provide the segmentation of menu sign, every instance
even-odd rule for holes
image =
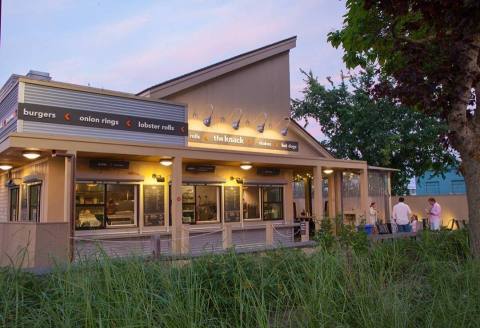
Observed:
[[[107,129],[129,131],[169,135],[180,136],[187,136],[188,127],[187,123],[176,121],[164,120],[134,116],[88,111],[49,106],[35,104],[19,103],[18,112],[18,119],[26,121],[79,126],[86,127]]]
[[[278,140],[245,136],[234,135],[222,133],[206,132],[201,131],[189,130],[189,141],[197,143],[215,144],[246,147],[261,149],[277,150],[281,150],[294,152],[298,152],[299,148],[298,142],[290,141]]]

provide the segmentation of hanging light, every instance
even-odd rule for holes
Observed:
[[[257,125],[257,130],[259,133],[263,133],[265,129],[266,121],[267,123],[268,114],[264,112],[264,114],[263,112],[265,118],[263,122],[263,123]]]
[[[232,127],[234,130],[238,130],[240,126],[240,122],[243,114],[243,110],[239,108],[238,110],[239,110],[240,115],[238,119],[233,121],[232,123]]]
[[[241,169],[244,170],[249,170],[254,166],[250,163],[242,163],[240,166]]]
[[[203,120],[203,124],[207,127],[210,127],[212,121],[212,117],[213,115],[214,109],[213,105],[210,105],[211,109],[211,112],[209,116]]]
[[[281,130],[281,135],[283,136],[287,136],[289,127],[291,120],[290,118],[286,117],[285,120],[288,121],[287,125],[282,129]]]
[[[1,164],[0,166],[0,170],[7,171],[13,168],[11,167],[13,166],[6,164]]]
[[[33,160],[38,158],[42,155],[37,151],[25,151],[22,153],[23,157],[24,157],[30,160]]]
[[[170,158],[167,158],[160,160],[160,164],[167,167],[172,165],[173,163],[172,159]]]
[[[333,169],[327,169],[323,170],[323,173],[328,174],[326,175],[333,173],[334,172]]]

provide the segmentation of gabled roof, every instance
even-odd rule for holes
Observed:
[[[325,156],[325,158],[333,159],[335,158],[318,140],[305,129],[297,122],[292,118],[291,119],[292,124],[293,122],[293,127],[297,133],[303,137],[306,142],[307,142],[315,149],[320,153]]]
[[[204,82],[265,59],[288,51],[296,46],[296,37],[294,36],[236,56],[219,62],[189,73],[150,87],[136,94],[144,97],[154,92],[156,98],[162,98],[181,91]]]

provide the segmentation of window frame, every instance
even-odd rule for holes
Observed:
[[[459,195],[467,193],[466,192],[466,187],[465,182],[466,181],[457,179],[458,180],[452,180],[451,183],[451,194],[455,195]],[[458,188],[460,185],[462,190],[459,191]]]
[[[222,210],[223,222],[226,223],[240,223],[242,220],[243,216],[242,211],[243,213],[242,197],[243,187],[240,185],[237,185],[233,186],[223,186],[222,190],[223,194],[222,201],[223,199],[222,206]],[[238,200],[237,198],[239,208],[238,209],[239,214],[238,218],[238,222],[237,220],[233,221],[226,221],[226,192],[227,188],[238,188]]]
[[[194,202],[184,203],[183,200],[183,189],[182,192],[182,224],[212,224],[219,223],[223,222],[223,204],[222,185],[214,183],[215,184],[203,184],[187,183],[183,183],[181,187],[193,187],[193,192]],[[217,210],[216,208],[217,215],[217,219],[215,220],[201,221],[197,219],[197,213],[198,209],[197,200],[197,187],[201,187],[203,186],[208,186],[216,188],[216,194],[217,202],[216,200]],[[185,204],[190,205],[194,204],[193,222],[187,222],[183,221],[183,213]]]
[[[262,193],[263,187],[259,185],[247,184],[243,186],[242,187],[242,192],[241,196],[242,206],[242,219],[249,222],[256,221],[262,221],[263,219],[263,208]],[[259,217],[257,218],[246,218],[244,217],[243,198],[243,194],[244,192],[243,187],[253,187],[258,188],[258,196],[257,194]]]
[[[266,185],[261,188],[262,192],[261,196],[262,202],[262,211],[261,213],[263,222],[264,221],[276,221],[285,220],[285,209],[284,190],[284,186],[282,185]],[[279,218],[266,219],[265,216],[265,203],[270,204],[280,204],[281,211],[281,217]],[[279,202],[265,202],[265,196],[264,192],[265,188],[279,188],[281,193],[280,197],[281,201]]]
[[[153,227],[162,227],[166,226],[168,222],[167,213],[167,206],[168,206],[165,200],[165,195],[167,187],[165,185],[161,184],[143,184],[142,193],[143,209],[142,207],[143,212],[143,216],[142,218],[143,222],[143,226],[148,228]],[[162,197],[163,203],[163,224],[153,225],[147,225],[146,222],[146,210],[145,193],[146,187],[158,187],[162,189],[163,189],[163,193]]]
[[[8,203],[9,203],[8,217],[10,222],[18,222],[19,220],[20,198],[20,186],[14,186],[16,187],[12,187],[8,188],[9,195],[9,199]],[[14,191],[16,191],[16,196],[15,217],[16,218],[12,219],[12,207],[13,209],[12,202],[12,198],[13,200],[12,193]]]
[[[41,216],[41,205],[42,189],[42,184],[41,182],[37,182],[35,183],[31,183],[27,184],[27,209],[28,213],[27,217],[29,222],[40,222]],[[31,201],[32,188],[38,188],[37,203],[37,215],[34,221],[32,218],[32,199]]]
[[[426,181],[425,184],[425,190],[427,194],[435,195],[439,195],[440,193],[440,182],[438,181]],[[434,186],[435,191],[431,191],[434,189],[432,189]]]
[[[102,224],[98,227],[88,227],[84,228],[75,226],[75,231],[101,230],[114,229],[131,228],[135,228],[139,226],[139,197],[140,183],[128,182],[104,181],[87,181],[83,180],[81,181],[77,181],[76,185],[83,184],[81,185],[94,184],[99,184],[103,185],[103,203],[95,204],[78,204],[75,198],[75,220],[77,220],[77,212],[79,207],[96,207],[103,208],[103,217]],[[107,203],[108,185],[133,185],[134,189],[134,196],[133,217],[134,221],[132,224],[112,225],[107,224]]]

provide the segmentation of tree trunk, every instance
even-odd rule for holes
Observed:
[[[475,258],[480,258],[480,192],[479,188],[480,178],[480,162],[475,158],[465,158],[462,162],[462,167],[466,185],[467,193],[469,219],[468,226],[470,241],[470,246],[472,254]]]

